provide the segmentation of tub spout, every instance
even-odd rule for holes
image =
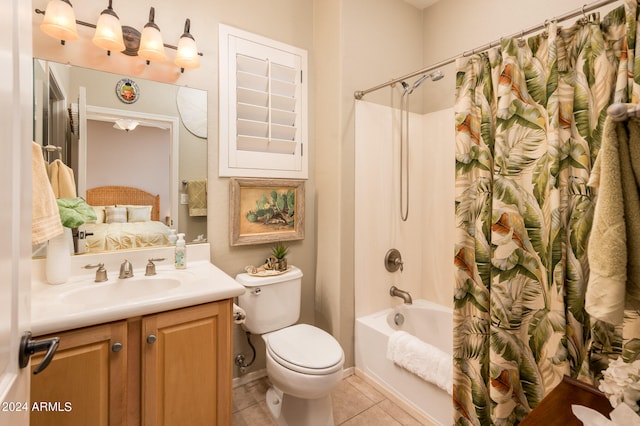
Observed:
[[[390,295],[395,297],[399,297],[402,298],[405,304],[412,304],[412,298],[409,292],[400,289],[395,286],[391,286],[390,291]]]

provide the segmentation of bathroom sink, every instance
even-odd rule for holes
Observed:
[[[160,295],[165,292],[175,289],[181,285],[181,281],[173,278],[130,278],[126,279],[120,279],[115,282],[96,283],[88,284],[70,290],[60,295],[61,301],[74,304],[101,304],[118,300],[123,301],[130,301],[141,298],[146,298],[152,295]]]

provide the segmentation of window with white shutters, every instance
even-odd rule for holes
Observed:
[[[220,24],[220,85],[219,89],[220,105],[219,175],[224,176],[301,178],[308,178],[307,141],[307,85],[305,80],[307,64],[307,54],[304,50]]]

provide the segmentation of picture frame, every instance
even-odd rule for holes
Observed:
[[[304,239],[305,195],[305,181],[293,179],[230,178],[230,245],[235,246],[279,242]]]

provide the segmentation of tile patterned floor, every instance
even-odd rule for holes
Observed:
[[[388,399],[374,388],[357,376],[351,375],[344,379],[331,394],[336,426],[418,426],[422,424],[403,409]],[[233,426],[276,426],[275,422],[271,418],[265,402],[265,394],[269,385],[268,378],[261,378],[233,389]]]

